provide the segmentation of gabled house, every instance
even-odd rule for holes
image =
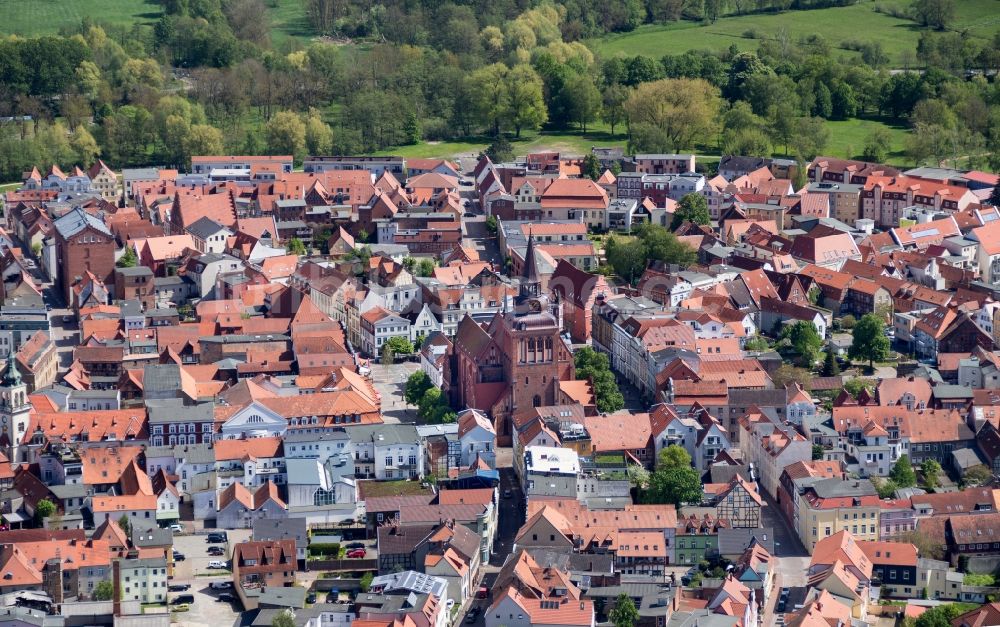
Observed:
[[[238,482],[234,482],[219,495],[218,502],[218,512],[216,516],[216,526],[222,529],[241,529],[252,528],[256,520],[277,520],[287,517],[287,506],[278,493],[277,487],[272,481],[268,481],[252,492]]]

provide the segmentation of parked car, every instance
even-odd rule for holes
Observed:
[[[354,549],[347,552],[346,557],[351,559],[362,558],[366,557],[366,549],[362,548],[358,549]]]
[[[207,551],[208,555],[213,556],[223,556],[227,553],[223,547],[216,545],[208,547]]]
[[[464,622],[467,624],[471,624],[475,623],[479,613],[478,609],[474,607],[474,608],[470,609],[465,618]]]
[[[463,214],[463,217],[468,218],[474,218],[476,214],[472,212],[468,212],[468,211]]]
[[[217,600],[219,602],[231,602],[235,601],[235,596],[230,593],[225,592],[218,595]]]
[[[448,599],[446,603],[446,609],[449,614],[452,610],[455,604],[455,603],[454,599]]]
[[[170,601],[170,605],[189,604],[194,604],[195,599],[193,594],[180,594]]]
[[[190,589],[190,584],[170,584],[168,587],[168,591],[173,592],[182,592],[186,591]]]
[[[173,612],[186,612],[190,610],[190,605],[186,603],[172,605],[170,609]]]
[[[358,549],[363,549],[367,546],[362,542],[352,542],[344,545],[347,550]]]
[[[207,568],[212,569],[226,569],[227,567],[226,562],[218,560],[212,560],[208,562]]]
[[[509,489],[505,489],[503,492],[503,499],[507,499],[511,498],[513,492]]]
[[[181,552],[174,550],[172,554],[173,556],[174,561],[185,561],[186,558],[185,555]]]
[[[207,535],[206,541],[209,543],[224,543],[228,541],[228,538],[226,532],[212,532]]]
[[[232,589],[232,581],[217,581],[210,583],[210,588],[216,590],[225,590]]]
[[[179,523],[174,523],[169,526],[170,530],[175,533],[184,533],[185,529],[183,525]]]
[[[309,592],[306,597],[306,602],[312,604],[316,603],[317,596],[315,592]]]

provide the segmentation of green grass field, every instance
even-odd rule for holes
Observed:
[[[27,36],[57,33],[63,27],[77,26],[85,15],[99,22],[123,25],[130,25],[137,22],[144,23],[153,23],[162,13],[160,5],[154,0],[0,0],[0,33]]]
[[[823,154],[834,157],[853,158],[860,156],[867,136],[880,127],[888,131],[891,138],[891,145],[888,163],[895,165],[909,165],[903,151],[907,132],[906,127],[875,119],[852,119],[844,121],[827,121],[831,137]],[[531,152],[554,150],[570,155],[583,155],[589,153],[592,146],[611,146],[624,148],[627,142],[622,128],[616,128],[617,134],[612,136],[606,126],[599,125],[585,134],[576,131],[525,133],[521,140],[511,140],[515,154],[522,155]],[[453,158],[479,153],[489,145],[489,139],[484,137],[471,140],[428,142],[391,148],[377,154],[396,155],[411,158]],[[705,145],[697,149],[699,164],[717,162],[719,158],[717,145]],[[776,146],[774,156],[782,156],[783,147]]]
[[[0,34],[13,34],[25,36],[56,34],[61,28],[77,26],[85,15],[98,22],[120,25],[139,23],[153,24],[162,14],[161,5],[155,0],[0,0]],[[292,37],[307,39],[314,35],[307,21],[303,0],[267,0],[273,45],[278,46]]]
[[[775,39],[783,28],[793,45],[802,37],[814,34],[822,35],[831,46],[838,47],[845,41],[879,41],[895,65],[902,60],[905,51],[914,56],[921,29],[915,22],[875,12],[873,2],[864,1],[851,6],[768,14],[760,14],[722,17],[715,24],[686,22],[663,25],[645,25],[629,33],[610,35],[590,42],[596,51],[605,56],[641,54],[657,58],[667,54],[678,54],[691,50],[725,50],[734,44],[741,49],[757,49],[762,38]],[[955,30],[967,30],[969,36],[980,38],[992,37],[1000,28],[1000,0],[963,0],[956,3]],[[759,39],[750,39],[743,35],[752,30]],[[903,7],[905,2],[891,2],[885,3]]]

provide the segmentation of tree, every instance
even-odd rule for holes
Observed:
[[[914,471],[908,455],[902,454],[896,462],[890,472],[889,478],[899,487],[906,488],[916,485],[916,475]]]
[[[602,96],[590,77],[584,74],[576,74],[566,83],[563,89],[562,96],[569,104],[567,112],[570,120],[578,124],[585,134],[588,124],[596,119],[602,105]]]
[[[832,343],[826,349],[822,373],[823,377],[832,377],[840,374],[840,367],[833,350]]]
[[[650,472],[643,466],[639,464],[629,464],[627,471],[629,480],[632,486],[636,488],[637,495],[641,496],[644,490],[648,488],[651,476]]]
[[[602,118],[610,127],[611,135],[615,135],[615,127],[626,119],[625,104],[630,94],[629,89],[619,84],[613,84],[605,89],[602,97],[603,105],[601,109],[602,113]]]
[[[895,493],[899,486],[892,480],[883,480],[879,477],[873,475],[870,479],[880,498],[889,499],[894,498]]]
[[[776,388],[783,388],[791,383],[797,383],[807,390],[811,389],[813,375],[808,369],[793,366],[786,363],[779,366],[772,375],[772,380]]]
[[[39,524],[42,524],[44,520],[49,518],[57,512],[55,504],[48,499],[44,498],[37,502],[34,515],[36,520]]]
[[[502,103],[501,116],[506,117],[515,130],[515,136],[520,139],[522,128],[536,129],[546,122],[548,115],[543,94],[543,83],[537,72],[529,64],[518,64],[504,74],[506,94],[506,101]]]
[[[81,164],[89,164],[93,162],[100,153],[100,148],[92,134],[81,124],[76,127],[70,140],[70,144]]]
[[[305,124],[305,142],[307,151],[312,155],[321,155],[326,154],[332,149],[333,141],[333,132],[329,125],[322,120],[318,112],[312,111],[308,117]]]
[[[132,246],[126,246],[123,254],[116,263],[116,266],[120,268],[131,268],[137,266],[138,259]]]
[[[935,459],[926,459],[921,466],[921,472],[923,476],[923,484],[925,488],[932,490],[938,487],[939,483],[938,475],[941,470],[941,466]]]
[[[414,346],[407,338],[400,336],[392,336],[386,342],[386,346],[387,344],[395,355],[408,355],[414,353]]]
[[[496,216],[491,215],[486,218],[485,223],[486,228],[489,234],[494,236],[497,234],[498,226],[498,222]]]
[[[852,378],[845,382],[843,388],[854,397],[857,397],[863,389],[870,393],[873,391],[873,385],[870,379]]]
[[[514,157],[513,147],[507,139],[501,136],[496,138],[485,151],[486,156],[488,156],[493,163],[502,163],[511,161]]]
[[[433,275],[435,267],[436,267],[433,261],[425,258],[420,260],[415,267],[415,272],[418,277],[429,277]]]
[[[992,474],[989,468],[981,463],[966,470],[962,478],[963,487],[975,487],[988,484],[992,478]]]
[[[625,111],[629,121],[631,134],[630,143],[634,146],[655,152],[664,151],[674,151],[691,148],[699,141],[707,141],[713,134],[715,124],[721,105],[718,89],[702,79],[665,79],[639,85],[631,94],[625,104]]]
[[[395,354],[388,343],[384,343],[382,347],[381,352],[381,360],[382,364],[387,365],[391,365],[395,363]]]
[[[770,350],[770,345],[766,338],[760,335],[755,335],[746,341],[744,348],[745,351],[762,352]]]
[[[359,583],[360,587],[363,592],[367,592],[369,589],[374,578],[374,573],[368,570],[362,577]]]
[[[819,117],[802,117],[795,120],[792,126],[792,133],[791,144],[797,156],[806,159],[811,159],[821,153],[829,139],[829,129],[824,119]]]
[[[657,470],[673,468],[686,468],[691,466],[692,458],[685,448],[678,445],[672,444],[661,450],[657,460]]]
[[[864,160],[876,163],[882,163],[887,159],[889,150],[891,143],[891,137],[886,129],[880,127],[876,129],[871,133],[866,138],[862,156]]]
[[[286,248],[286,252],[291,255],[304,255],[307,251],[305,246],[301,239],[294,237],[288,241]]]
[[[791,343],[792,348],[800,356],[801,364],[807,368],[812,368],[815,363],[818,352],[822,346],[823,340],[812,323],[807,321],[798,321],[791,325],[786,325],[782,331],[782,339],[788,339]]]
[[[633,627],[639,621],[640,617],[639,613],[632,599],[626,593],[621,593],[617,598],[615,606],[610,613],[609,617],[612,623],[617,627]]]
[[[630,240],[619,243],[617,239],[612,236],[606,241],[605,252],[608,264],[610,264],[618,276],[627,281],[629,285],[633,285],[645,269],[647,264],[647,249],[640,240]]]
[[[1000,207],[1000,185],[994,187],[989,198],[988,203],[995,207]]]
[[[903,534],[899,537],[899,541],[903,542],[910,543],[917,547],[919,555],[932,559],[942,559],[944,556],[944,546],[938,543],[930,536],[920,531],[914,530]]]
[[[183,160],[187,163],[191,156],[224,154],[224,141],[222,131],[208,124],[192,124],[188,129],[182,140]]]
[[[295,621],[292,613],[288,610],[282,610],[273,616],[271,623],[271,627],[295,627]]]
[[[647,498],[655,503],[671,503],[677,506],[687,503],[697,504],[701,502],[703,491],[698,471],[690,467],[669,467],[653,473],[650,480],[650,488],[647,494]]]
[[[123,514],[118,520],[117,523],[120,528],[124,532],[127,537],[131,537],[131,525],[129,517],[127,514]]]
[[[741,52],[732,59],[728,74],[728,80],[725,90],[725,97],[732,101],[741,100],[747,100],[747,84],[751,78],[757,75],[773,76],[773,70],[768,66],[753,52]]]
[[[938,30],[946,30],[955,17],[955,5],[954,0],[915,0],[911,6],[914,16],[922,25],[932,27]]]
[[[306,127],[299,115],[290,111],[280,111],[269,120],[265,127],[265,136],[269,154],[288,155],[295,157],[301,157],[305,149],[306,133]]]
[[[596,181],[602,175],[599,159],[592,153],[586,155],[582,161],[581,168],[581,174],[586,177]]]
[[[113,599],[114,591],[114,586],[112,582],[108,580],[100,581],[95,588],[93,594],[93,599],[97,601],[108,601]]]
[[[711,219],[707,204],[707,200],[700,193],[692,192],[682,197],[677,206],[671,224],[670,229],[675,230],[686,222],[692,222],[701,225],[706,225],[710,223]]]
[[[589,380],[593,388],[598,410],[605,413],[614,412],[624,407],[624,399],[611,372],[607,355],[598,352],[589,347],[585,347],[574,353],[574,362],[577,380]]]
[[[885,322],[874,314],[865,314],[857,323],[852,332],[852,344],[849,350],[849,356],[853,359],[861,359],[869,361],[869,367],[873,367],[873,362],[887,359],[889,352],[889,339],[884,335]]]
[[[422,370],[417,370],[407,379],[404,390],[404,398],[408,404],[414,405],[418,404],[428,390],[434,387],[432,382],[427,374]]]
[[[916,619],[915,627],[951,627],[952,620],[963,614],[966,610],[962,605],[955,603],[947,603],[949,604],[940,605],[927,610]]]
[[[825,450],[823,446],[819,444],[814,444],[812,447],[812,451],[811,456],[812,460],[822,460],[824,455]]]

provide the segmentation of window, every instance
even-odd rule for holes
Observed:
[[[393,463],[393,459],[390,455],[385,458],[385,466],[387,467],[391,467]]]

